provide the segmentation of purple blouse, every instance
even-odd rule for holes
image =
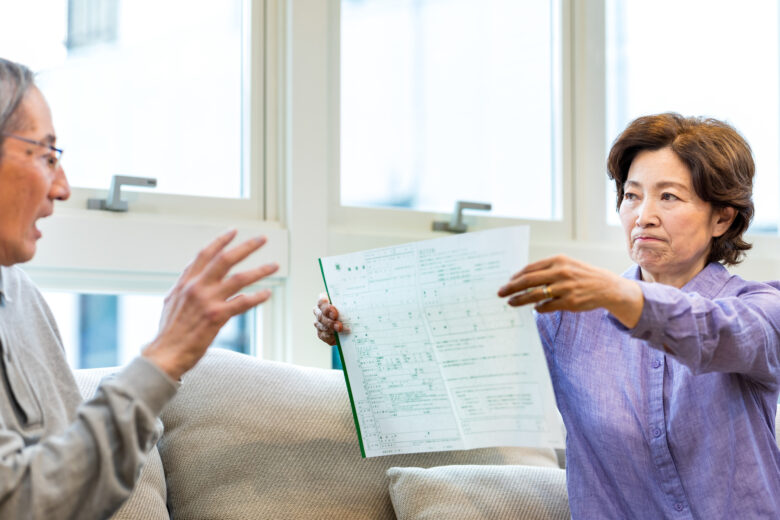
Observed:
[[[680,289],[661,284],[640,282],[645,301],[639,323],[629,331],[603,309],[578,313],[562,312],[537,315],[537,323],[545,350],[559,409],[567,430],[567,479],[572,518],[688,519],[693,518],[780,518],[780,453],[774,436],[780,377],[780,285],[746,281],[713,262]],[[635,265],[623,276],[639,281],[639,269]]]

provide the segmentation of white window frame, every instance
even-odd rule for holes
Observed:
[[[531,260],[559,253],[567,254],[616,272],[623,272],[630,264],[622,229],[608,224],[605,217],[605,208],[614,206],[614,202],[606,199],[606,155],[610,138],[606,134],[606,29],[604,0],[561,0],[561,41],[562,115],[563,219],[561,223],[515,219],[495,219],[477,216],[471,217],[471,230],[522,223],[531,225]],[[339,49],[338,44],[339,0],[331,0],[329,22],[333,29],[330,44],[330,101],[331,109],[330,132],[332,136],[329,196],[329,252],[333,254],[442,235],[430,231],[430,221],[449,217],[448,215],[404,210],[348,208],[339,206],[338,118],[339,112]],[[748,238],[755,246],[742,264],[731,271],[755,279],[780,279],[780,236],[749,233]]]
[[[475,214],[469,216],[470,231],[510,225],[527,224],[531,226],[531,258],[536,259],[559,253],[569,254],[614,270],[622,270],[629,264],[620,232],[608,226],[604,220],[605,196],[604,184],[606,139],[605,132],[604,28],[604,1],[576,2],[572,0],[561,0],[561,59],[559,72],[561,79],[561,153],[563,214],[561,222],[487,217]],[[448,214],[403,210],[343,207],[339,202],[339,56],[339,0],[329,0],[330,6],[328,20],[331,30],[329,45],[329,63],[330,147],[328,229],[328,252],[334,254],[443,235],[430,230],[432,221],[450,218]]]
[[[532,229],[530,255],[532,260],[562,253],[618,273],[623,272],[631,263],[626,249],[622,229],[607,223],[604,209],[614,204],[607,196],[605,185],[608,138],[606,134],[605,4],[604,0],[561,0],[562,30],[562,142],[563,222],[547,222],[489,218],[475,215],[469,217],[470,230],[520,223],[529,224]],[[308,53],[297,43],[299,52],[291,54],[291,67],[308,70],[308,85],[292,84],[290,94],[292,107],[305,103],[311,111],[310,129],[314,129],[307,139],[292,139],[290,144],[295,158],[305,155],[328,158],[327,170],[316,164],[310,169],[292,168],[292,180],[299,185],[309,185],[313,191],[328,194],[325,208],[320,197],[301,198],[293,184],[288,186],[293,192],[291,199],[309,202],[316,218],[307,224],[302,237],[297,231],[291,235],[292,264],[304,258],[336,254],[440,236],[429,230],[433,219],[446,219],[449,215],[402,210],[345,208],[339,205],[339,20],[340,0],[327,0],[327,10],[321,0],[290,0],[294,10],[304,11],[310,16],[306,24],[297,24],[295,11],[291,17],[292,41],[304,40]],[[731,271],[748,278],[764,280],[780,278],[780,237],[751,234],[755,246],[744,263]],[[309,332],[300,335],[299,352],[312,352],[308,359],[315,360],[323,348],[305,337]],[[311,308],[313,288],[307,287],[290,296],[302,307]],[[326,114],[314,100],[322,98],[322,84],[327,86]],[[327,70],[321,70],[322,48],[327,48]],[[323,284],[315,275],[307,283]],[[329,361],[320,356],[323,366]]]
[[[349,250],[359,243],[371,247],[396,243],[401,238],[418,239],[442,236],[441,232],[430,231],[433,220],[450,220],[451,214],[415,210],[347,207],[340,204],[340,165],[339,161],[340,109],[340,0],[328,0],[329,5],[328,18],[331,29],[331,37],[328,43],[329,55],[329,103],[332,108],[329,122],[330,134],[335,137],[331,143],[330,166],[329,205],[330,235],[336,245],[336,250],[342,250],[338,245],[344,243]],[[562,221],[534,220],[483,216],[478,213],[469,213],[465,215],[470,230],[479,230],[518,224],[531,224],[540,235],[564,238],[572,235],[574,221],[570,193],[564,189],[562,195]],[[561,128],[556,130],[560,136],[557,146],[563,150],[555,153],[562,158],[561,171],[561,181],[564,186],[570,182],[572,170],[566,159],[570,154],[565,151],[572,146],[571,134],[565,130],[570,127],[566,120],[570,107],[570,97],[567,90],[568,80],[562,76],[562,91],[558,93],[562,113],[558,117]],[[562,3],[560,34],[562,38],[560,63],[554,66],[555,72],[565,77],[568,68],[566,64],[570,61],[567,25],[569,16],[567,1]],[[379,237],[377,229],[389,230],[388,236]],[[492,202],[487,200],[478,202]]]
[[[87,198],[105,198],[109,191],[74,187],[69,201],[57,203],[54,215],[38,223],[45,237],[39,241],[36,256],[22,267],[41,288],[55,290],[124,293],[164,293],[175,283],[179,274],[203,246],[227,229],[238,228],[239,239],[260,234],[268,236],[268,243],[260,252],[244,262],[242,267],[272,260],[279,263],[280,269],[273,277],[258,284],[271,287],[281,295],[263,307],[262,338],[257,338],[263,357],[284,358],[288,349],[284,337],[268,326],[284,314],[284,282],[289,273],[288,250],[289,238],[280,206],[280,135],[273,131],[282,115],[277,104],[280,57],[278,3],[271,0],[245,0],[244,29],[249,39],[245,44],[244,61],[244,99],[249,101],[243,125],[244,175],[250,179],[250,193],[247,199],[220,199],[123,190],[123,198],[129,201],[130,209],[127,213],[87,210]]]
[[[238,227],[243,235],[262,232],[270,237],[262,257],[280,262],[280,273],[266,283],[274,288],[274,297],[263,306],[262,358],[329,368],[332,354],[315,336],[311,311],[318,293],[324,290],[317,257],[441,236],[429,230],[433,219],[446,219],[449,215],[398,210],[343,208],[339,206],[339,0],[248,0],[252,4],[250,69],[249,170],[255,189],[249,201],[214,201],[196,197],[176,197],[150,193],[129,193],[131,212],[119,215],[85,209],[87,198],[104,192],[97,190],[76,190],[72,202],[58,206],[55,216],[40,223],[45,235],[34,261],[23,266],[43,288],[123,292],[163,292],[172,284],[183,267],[204,243],[226,227]],[[561,0],[562,63],[562,143],[563,220],[559,223],[469,216],[470,230],[522,223],[531,225],[531,260],[562,253],[620,273],[630,264],[621,230],[606,223],[606,164],[605,1]],[[756,244],[743,265],[733,271],[748,279],[780,279],[780,236],[755,235],[748,237]]]

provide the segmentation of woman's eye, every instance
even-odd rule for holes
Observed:
[[[675,200],[679,200],[679,198],[673,194],[669,193],[663,193],[661,197],[662,200],[670,201]]]
[[[635,200],[639,197],[636,194],[632,193],[625,193],[624,196],[624,200]]]

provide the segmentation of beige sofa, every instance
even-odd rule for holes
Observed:
[[[166,431],[145,465],[132,497],[112,518],[119,519],[326,519],[460,518],[479,519],[563,519],[569,517],[564,470],[560,469],[553,450],[514,448],[502,448],[361,459],[343,373],[271,362],[213,348],[191,372],[184,376],[182,388],[161,416]],[[92,395],[100,379],[112,369],[78,370],[76,376],[84,396]]]

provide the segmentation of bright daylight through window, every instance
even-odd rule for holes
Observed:
[[[560,107],[560,17],[558,1],[519,2],[515,0],[341,0],[341,155],[341,205],[348,206],[406,208],[427,211],[451,212],[457,199],[493,203],[492,215],[547,220],[561,218]]]
[[[37,74],[36,81],[52,108],[59,146],[66,149],[63,164],[72,187],[107,189],[114,174],[158,178],[156,193],[236,199],[249,197],[249,182],[243,162],[244,93],[244,0],[211,1],[207,0],[41,0],[34,2],[0,2],[0,56],[26,64]],[[60,326],[69,361],[75,369],[124,364],[156,335],[162,304],[162,295],[68,293],[48,291],[44,294]],[[232,319],[216,339],[215,345],[249,353],[253,352],[259,310]]]
[[[126,295],[77,293],[45,291],[44,296],[55,316],[70,365],[75,368],[91,368],[122,365],[127,363],[140,352],[141,348],[156,336],[164,299],[161,295],[124,294]],[[261,319],[262,307],[231,318],[220,331],[211,347],[223,348],[248,354],[254,354],[255,349],[253,337]]]
[[[659,0],[651,2],[637,2],[626,0],[607,0],[607,140],[609,145],[630,120],[642,114],[673,111],[686,115],[701,115],[726,120],[737,128],[752,146],[756,164],[756,178],[753,192],[756,209],[753,231],[777,231],[780,219],[778,174],[780,170],[779,67],[778,3],[752,0],[737,3],[727,0]],[[609,191],[607,214],[611,223],[617,223],[613,191]]]
[[[227,198],[248,197],[248,184],[242,163],[242,21],[243,1],[179,0],[41,0],[33,2],[0,2],[0,56],[27,64],[38,73],[37,82],[53,109],[60,144],[68,150],[63,163],[74,187],[107,189],[113,175],[128,175],[158,178],[156,192]]]

